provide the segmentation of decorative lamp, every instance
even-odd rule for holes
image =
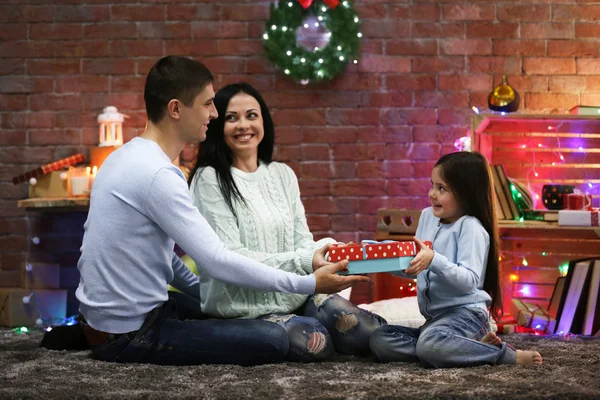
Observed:
[[[546,208],[550,210],[560,210],[564,208],[565,199],[567,195],[574,192],[574,188],[570,185],[549,184],[547,185],[543,185],[542,191],[542,195],[543,203]]]
[[[520,97],[517,91],[512,88],[508,83],[506,75],[503,75],[501,84],[495,87],[489,95],[488,98],[488,105],[491,110],[499,112],[515,112],[519,107],[520,101]]]
[[[103,113],[99,115],[97,120],[99,124],[99,147],[114,146],[119,146],[123,144],[122,124],[124,120],[125,115],[118,112],[117,108],[113,106],[108,106],[103,109]]]

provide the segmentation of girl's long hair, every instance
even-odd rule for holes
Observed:
[[[482,154],[475,152],[455,152],[441,157],[435,165],[441,169],[441,176],[450,187],[464,213],[477,218],[490,236],[490,245],[483,288],[492,298],[490,313],[495,320],[499,320],[503,314],[502,298],[500,280],[499,245],[499,235],[495,209],[493,184],[490,165]]]
[[[218,117],[212,120],[208,126],[206,140],[199,145],[197,160],[189,176],[189,185],[198,169],[209,166],[215,169],[221,191],[224,198],[231,211],[236,215],[232,203],[236,200],[246,203],[232,177],[231,168],[234,160],[232,152],[225,142],[224,136],[225,114],[231,98],[240,93],[244,93],[256,99],[260,106],[263,122],[264,136],[258,147],[258,159],[267,165],[272,162],[274,143],[274,125],[268,107],[259,92],[250,85],[242,82],[225,86],[216,93],[214,103],[218,113]]]

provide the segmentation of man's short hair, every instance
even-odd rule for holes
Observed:
[[[208,84],[213,82],[214,78],[212,74],[204,64],[186,57],[178,56],[167,56],[160,59],[151,69],[148,74],[145,85],[144,93],[144,97],[148,119],[156,124],[161,121],[165,114],[167,104],[173,99],[177,99],[187,106],[191,106],[195,98]]]

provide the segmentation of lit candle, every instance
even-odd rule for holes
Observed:
[[[94,183],[98,168],[99,167],[95,166],[91,169],[91,172],[89,176],[89,182],[90,192],[93,188],[93,183]]]

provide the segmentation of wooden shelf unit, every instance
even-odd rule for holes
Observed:
[[[79,198],[71,197],[66,197],[64,198],[32,198],[19,200],[17,204],[19,208],[25,208],[34,211],[36,210],[41,211],[83,211],[89,209],[89,197],[83,197]]]

